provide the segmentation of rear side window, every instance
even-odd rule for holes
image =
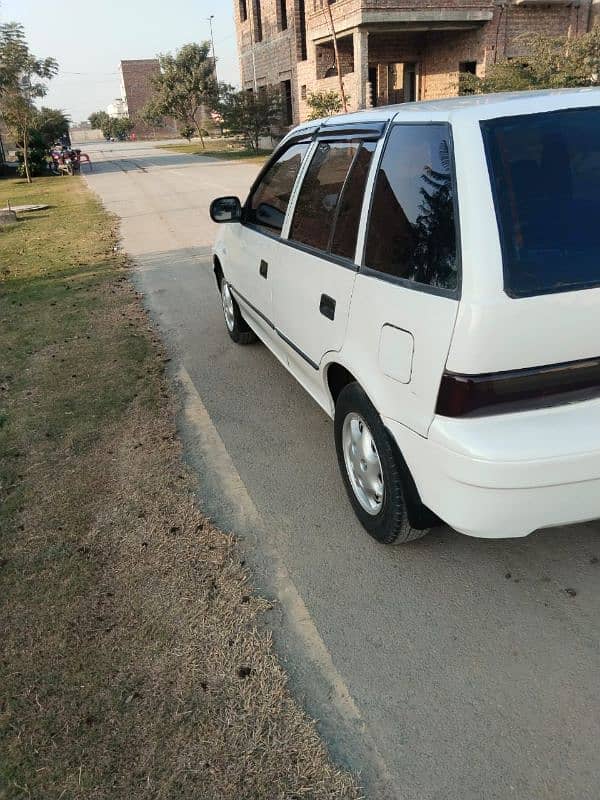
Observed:
[[[391,131],[376,179],[367,235],[364,265],[378,272],[397,279],[453,292],[458,286],[458,265],[454,199],[453,163],[451,155],[451,133],[447,124],[396,125]]]
[[[289,235],[289,239],[317,249],[350,259],[354,258],[358,228],[367,176],[375,147],[374,143],[348,142],[321,142],[318,146],[306,174],[299,194]]]
[[[504,266],[505,291],[511,296],[520,297],[582,289],[600,285],[600,108],[587,108],[502,118],[481,122],[498,221]]]
[[[350,259],[354,259],[357,238],[366,184],[376,143],[372,142],[364,142],[356,154],[346,181],[339,204],[337,220],[332,235],[331,252],[336,255]]]
[[[269,168],[254,191],[248,199],[245,214],[245,222],[255,225],[267,232],[277,235],[281,234],[282,227],[292,191],[303,159],[309,147],[309,143],[299,143],[290,147]]]

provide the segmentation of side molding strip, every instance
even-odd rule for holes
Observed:
[[[320,366],[315,362],[289,339],[274,325],[272,321],[257,308],[240,293],[237,288],[229,284],[230,288],[236,296],[266,323],[270,328],[276,332],[279,337],[314,369],[318,371]]]

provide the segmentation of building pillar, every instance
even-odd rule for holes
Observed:
[[[368,93],[367,89],[368,77],[368,31],[362,28],[355,28],[353,32],[354,64],[354,70],[356,78],[356,99],[357,109],[365,109],[368,105]]]

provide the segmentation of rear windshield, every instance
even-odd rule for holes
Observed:
[[[600,108],[585,108],[495,119],[481,122],[499,227],[504,265],[505,290],[510,296],[520,297],[582,289],[600,285]]]

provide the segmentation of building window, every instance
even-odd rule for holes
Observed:
[[[277,6],[278,10],[279,31],[283,31],[288,28],[287,11],[287,0],[277,0],[278,4]]]
[[[242,22],[246,21],[248,17],[247,0],[239,0],[239,4],[240,18]]]
[[[333,42],[327,42],[316,45],[316,78],[319,79],[333,77],[338,75],[338,68],[336,62]],[[354,72],[354,58],[353,35],[338,38],[338,51],[342,76]]]
[[[301,85],[301,99],[306,100],[307,96],[307,87],[304,83],[304,85]]]
[[[464,61],[459,63],[459,72],[464,73],[473,74],[471,75],[476,75],[476,71],[477,63],[476,61]]]
[[[365,265],[388,276],[408,282],[449,290],[456,290],[458,265],[454,211],[453,165],[450,153],[450,130],[447,124],[412,125],[398,125],[392,129],[376,179],[366,243]]]
[[[261,0],[253,0],[254,32],[254,36],[255,42],[261,42],[263,37],[262,21],[261,12]]]
[[[298,26],[297,27],[297,46],[298,60],[303,61],[307,60],[307,38],[306,23],[305,0],[296,0],[296,10]]]
[[[291,80],[285,80],[280,83],[281,88],[282,104],[282,123],[287,126],[292,125],[293,121],[292,91],[291,88]]]

